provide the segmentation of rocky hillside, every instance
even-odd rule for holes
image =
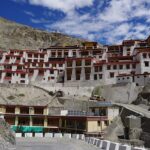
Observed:
[[[37,49],[45,47],[49,47],[51,45],[57,45],[57,46],[61,45],[65,46],[82,44],[80,43],[84,41],[85,40],[75,38],[59,33],[52,33],[36,29],[10,21],[0,17],[0,49],[6,50],[11,48],[12,49]]]
[[[130,84],[130,83],[128,84],[121,84],[111,85],[107,85],[95,87],[92,93],[93,97],[94,95],[98,95],[103,98],[107,101],[110,101],[120,103],[131,103],[135,100],[137,99],[138,95],[142,90],[142,87],[138,86],[137,87],[134,83]]]
[[[38,88],[32,87],[34,86],[26,85],[0,85],[0,104],[16,104],[21,105],[19,104],[28,105],[45,105],[50,101],[52,97],[45,91]]]
[[[150,82],[148,82],[147,85],[144,86],[141,92],[140,91],[137,98],[133,103],[133,104],[138,105],[142,105],[142,108],[144,105],[146,109],[149,108],[150,104]]]

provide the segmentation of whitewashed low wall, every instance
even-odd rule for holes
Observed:
[[[83,134],[79,134],[79,139],[81,140],[85,140],[85,135]]]
[[[119,143],[117,143],[111,142],[110,145],[110,150],[118,150],[119,148]]]
[[[15,136],[17,138],[22,137],[22,133],[16,133]]]
[[[54,138],[62,138],[62,133],[55,133],[54,136]]]
[[[25,137],[27,138],[28,137],[33,137],[33,133],[25,133]]]
[[[53,133],[45,133],[45,136],[43,137],[52,138],[53,138]]]
[[[72,134],[72,138],[77,139],[79,139],[79,134]]]
[[[146,150],[145,148],[137,147],[133,147],[129,145],[125,145],[125,144],[123,145],[119,143],[117,143],[105,140],[101,140],[93,137],[85,137],[85,135],[83,134],[79,134],[63,133],[65,134],[59,133],[45,133],[43,137],[43,133],[35,133],[34,137],[38,137],[40,138],[44,137],[49,138],[61,138],[63,137],[68,138],[72,138],[78,140],[82,140],[89,144],[93,145],[100,148],[100,149],[107,150]],[[32,137],[33,137],[33,133],[25,133],[25,138]],[[22,137],[22,134],[20,133],[16,133],[16,137],[18,138]]]
[[[35,133],[35,137],[43,137],[43,133]]]
[[[147,150],[145,148],[137,147],[133,147],[129,145],[123,145],[119,143],[112,142],[110,141],[97,139],[93,137],[87,137],[85,138],[85,142],[86,142],[90,144],[95,145],[95,146],[101,148],[99,149],[108,150]]]
[[[71,134],[69,133],[64,133],[63,137],[67,138],[71,138]]]

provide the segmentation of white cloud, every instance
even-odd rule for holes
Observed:
[[[46,28],[49,29],[53,29],[58,30],[64,32],[68,34],[74,35],[81,36],[86,39],[94,40],[97,35],[96,34],[99,30],[103,28],[102,22],[100,25],[97,21],[98,20],[93,19],[91,15],[90,17],[90,14],[80,15],[77,13],[73,12],[71,13],[65,17],[66,18],[62,20],[50,25],[46,25]]]
[[[108,22],[114,23],[118,22],[127,21],[135,17],[141,17],[145,16],[146,17],[150,17],[150,8],[145,5],[150,5],[150,1],[146,0],[111,0],[109,3],[108,8],[107,6],[102,14],[100,14],[100,19],[101,19]]]
[[[36,19],[32,18],[30,19],[32,23],[38,24],[45,23],[50,23],[50,20],[47,20],[43,18],[39,19]]]
[[[65,13],[69,13],[67,12],[73,11],[78,8],[82,8],[87,6],[91,6],[92,5],[94,0],[29,0],[29,3],[33,5],[38,5],[49,8],[50,9],[59,10],[64,12]]]
[[[52,25],[49,25],[45,26],[49,29],[50,28],[57,29],[68,34],[75,35],[79,35],[84,38],[87,38],[91,40],[95,40],[106,39],[108,44],[109,43],[117,43],[124,39],[133,38],[146,38],[146,37],[149,33],[149,31],[148,24],[143,25],[139,23],[137,19],[140,19],[147,18],[147,22],[150,17],[149,9],[149,7],[146,6],[150,4],[150,1],[146,0],[110,0],[107,6],[104,10],[97,10],[97,15],[96,13],[93,17],[89,12],[83,15],[80,14],[74,11],[73,12],[68,14],[65,18],[57,22]]]
[[[36,16],[32,13],[33,12],[28,11],[24,11],[24,13],[32,17]]]
[[[22,3],[22,2],[26,2],[26,0],[13,0],[11,1]]]
[[[58,10],[65,13],[65,17],[52,23],[51,24],[41,19],[31,19],[32,22],[37,23],[43,23],[48,31],[54,30],[58,30],[65,33],[79,36],[86,39],[101,41],[103,39],[108,43],[117,43],[124,39],[135,38],[146,38],[150,33],[150,0],[97,0],[97,6],[93,5],[96,0],[28,0],[29,3],[33,5],[37,5],[41,6],[46,7],[50,10]],[[79,13],[78,8],[89,7],[89,11],[81,10],[85,13]],[[48,16],[51,17],[51,14]],[[28,2],[25,0],[24,1]]]
[[[108,22],[119,22],[127,20],[129,16],[127,15],[130,10],[131,4],[131,0],[112,0],[111,2],[110,0],[109,6],[105,8],[104,12],[99,16],[100,18],[101,19]]]

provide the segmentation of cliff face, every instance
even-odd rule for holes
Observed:
[[[52,33],[40,30],[35,29],[28,26],[26,26],[10,21],[0,17],[0,49],[5,50],[12,48],[10,49],[37,49],[41,48],[48,47],[51,45],[58,45],[56,46],[64,45],[62,46],[76,45],[80,44],[85,40],[75,38],[59,33]]]

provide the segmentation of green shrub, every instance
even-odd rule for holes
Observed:
[[[18,96],[23,97],[25,96],[25,94],[21,93],[19,94],[18,95]]]
[[[16,98],[13,96],[8,96],[7,99],[12,100]]]

